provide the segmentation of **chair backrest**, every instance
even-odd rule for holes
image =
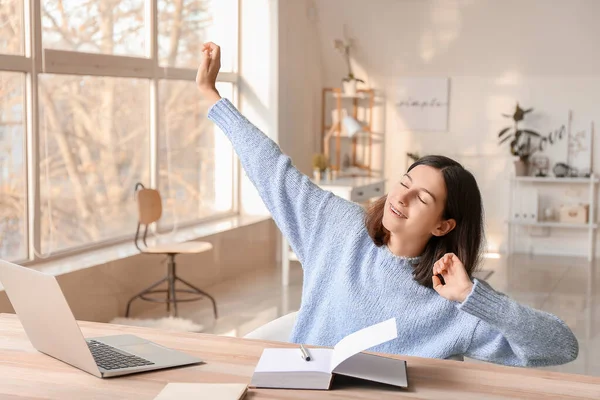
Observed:
[[[160,220],[162,213],[162,203],[160,194],[157,190],[144,188],[137,191],[138,215],[139,223],[143,225],[149,225]]]

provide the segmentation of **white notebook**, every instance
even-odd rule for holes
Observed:
[[[264,350],[254,372],[250,386],[264,388],[308,389],[329,389],[334,374],[343,375],[384,383],[407,388],[406,361],[363,353],[367,349],[397,338],[396,319],[390,319],[348,335],[336,344],[333,348],[307,349],[310,356],[310,361],[306,361],[302,356],[301,348],[268,348]]]

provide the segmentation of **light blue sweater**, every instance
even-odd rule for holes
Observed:
[[[291,337],[291,342],[325,346],[332,346],[350,333],[393,317],[397,320],[398,338],[371,349],[372,351],[435,358],[462,356],[513,366],[538,366],[568,363],[578,356],[578,342],[569,328],[555,316],[518,304],[480,280],[475,280],[472,292],[462,304],[448,301],[434,291],[417,283],[412,277],[412,265],[407,259],[393,255],[386,246],[377,247],[368,235],[365,225],[363,208],[321,189],[292,165],[290,158],[284,155],[275,143],[244,118],[228,100],[222,99],[209,110],[209,117],[229,138],[244,168],[280,229],[299,258],[304,270],[304,278],[301,307]]]

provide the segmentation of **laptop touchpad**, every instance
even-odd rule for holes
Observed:
[[[146,358],[159,355],[163,353],[166,349],[160,346],[147,342],[143,344],[130,345],[124,346],[119,346],[120,349],[138,356]]]

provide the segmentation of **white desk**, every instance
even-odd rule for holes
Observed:
[[[381,177],[346,177],[333,180],[323,180],[317,183],[322,188],[329,191],[338,196],[347,200],[361,204],[368,202],[371,199],[381,197],[385,192],[385,179]],[[290,250],[288,240],[282,234],[282,248],[281,253],[282,267],[282,285],[285,287],[289,285],[289,265],[290,261],[298,261],[297,256]]]

